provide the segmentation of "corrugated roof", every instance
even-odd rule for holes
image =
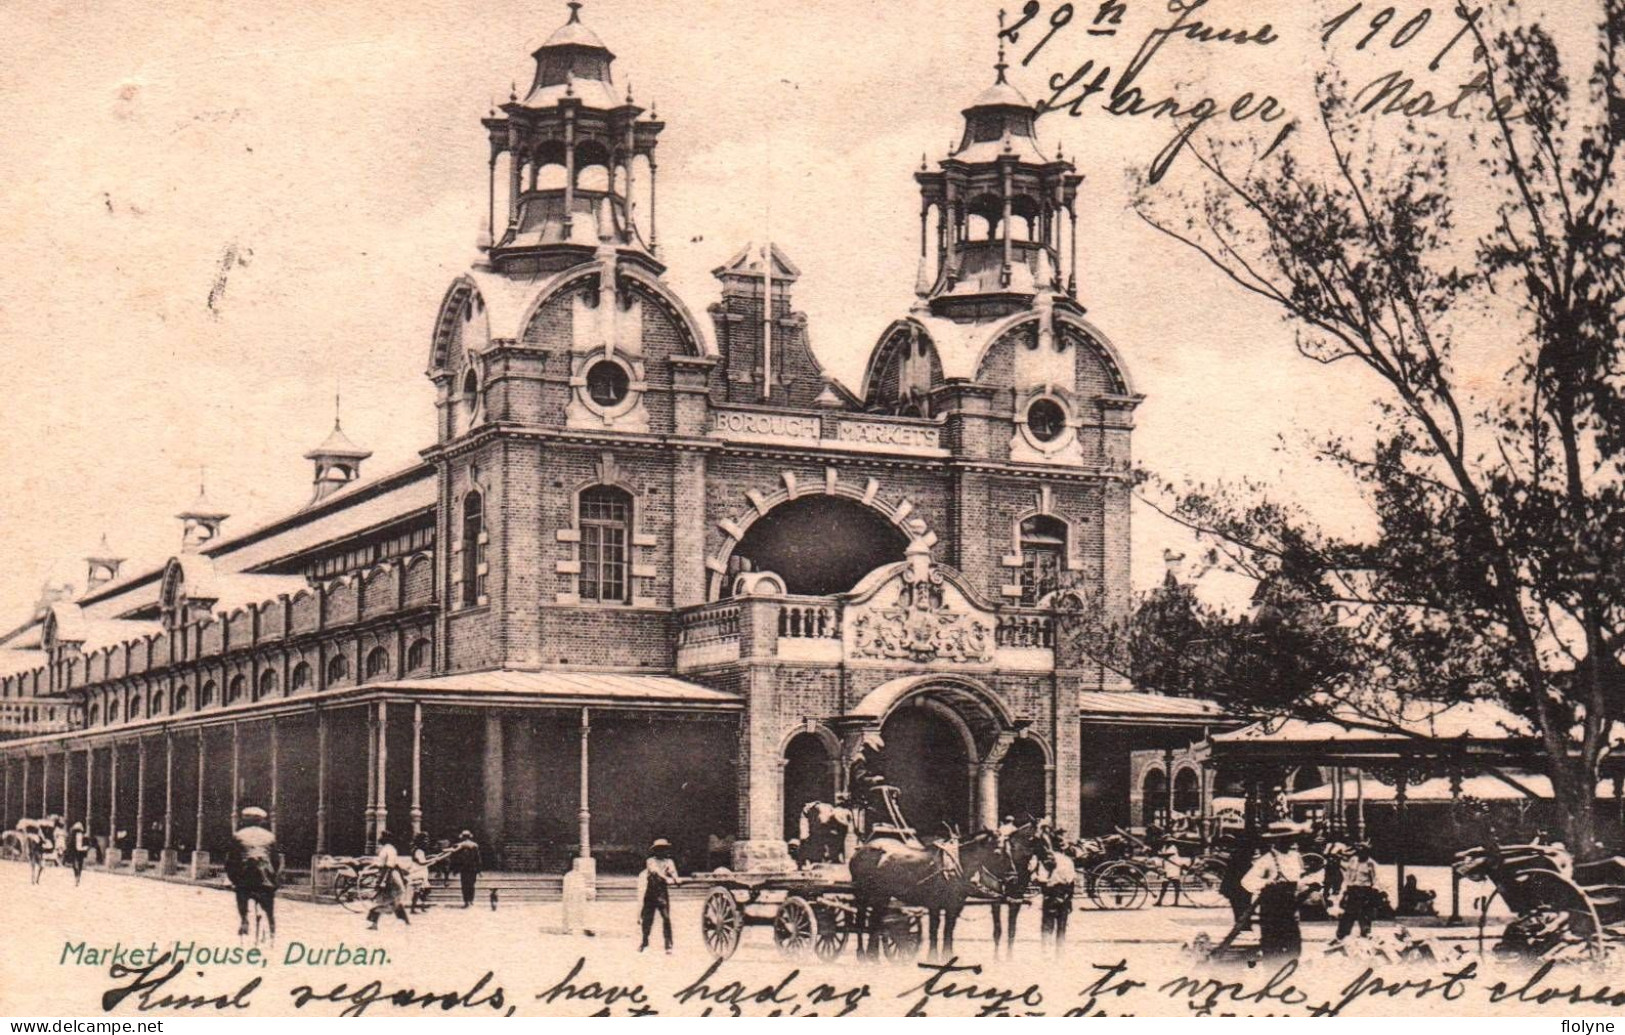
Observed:
[[[370,498],[358,500],[351,505],[328,509],[326,500],[321,511],[283,531],[237,547],[236,542],[253,537],[253,532],[209,549],[208,555],[215,560],[218,570],[240,571],[301,552],[391,521],[412,512],[432,507],[438,500],[438,488],[432,467],[424,464],[413,478]],[[370,482],[361,486],[368,489],[378,483]],[[330,499],[350,495],[346,492]]]
[[[450,693],[519,695],[573,702],[600,700],[620,702],[679,703],[718,706],[739,706],[743,703],[737,695],[664,675],[551,671],[531,672],[490,670],[463,674],[398,680],[369,685],[368,689],[425,691]]]
[[[43,650],[0,649],[0,677],[26,672],[45,665],[49,659]]]
[[[1079,694],[1081,715],[1095,717],[1115,715],[1224,718],[1224,710],[1214,702],[1196,698],[1179,698],[1143,692],[1109,692],[1087,691]]]

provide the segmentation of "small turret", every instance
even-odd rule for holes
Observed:
[[[333,430],[319,446],[304,455],[314,464],[314,487],[310,505],[320,501],[359,479],[361,462],[372,456],[370,451],[357,447],[343,432],[339,418],[335,417]]]
[[[95,554],[85,558],[87,566],[87,575],[86,594],[100,587],[117,579],[124,559],[115,555],[109,545],[105,532],[101,538]]]
[[[231,515],[213,504],[207,497],[204,484],[200,481],[199,494],[190,506],[175,516],[182,522],[183,539],[182,553],[197,553],[220,536],[224,521]]]

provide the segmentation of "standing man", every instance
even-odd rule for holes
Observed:
[[[30,869],[31,884],[39,885],[44,866],[44,835],[40,826],[36,824],[26,832],[26,848]]]
[[[1355,849],[1355,857],[1346,875],[1347,883],[1341,902],[1341,914],[1336,933],[1336,941],[1340,942],[1350,934],[1355,924],[1359,925],[1362,939],[1369,937],[1373,920],[1378,912],[1382,896],[1377,887],[1377,873],[1369,844],[1362,843]]]
[[[656,912],[661,916],[665,951],[669,955],[674,950],[670,912],[669,887],[681,882],[671,856],[671,845],[665,838],[658,838],[652,844],[642,877],[644,882],[640,920],[642,937],[639,952],[647,950]]]
[[[1266,848],[1242,880],[1242,888],[1256,900],[1262,952],[1264,960],[1295,959],[1301,954],[1302,943],[1298,917],[1298,886],[1303,877],[1302,861],[1296,841],[1303,834],[1298,825],[1289,821],[1275,821],[1264,834]]]
[[[234,890],[240,921],[239,938],[249,934],[248,905],[250,901],[256,902],[265,916],[270,938],[275,941],[275,898],[282,868],[282,854],[273,833],[266,826],[268,815],[264,809],[251,806],[241,810],[241,826],[234,832],[232,846],[228,852],[225,869]]]
[[[1063,951],[1070,913],[1073,908],[1076,879],[1076,869],[1070,857],[1064,852],[1044,846],[1040,850],[1040,861],[1043,868],[1040,874],[1042,892],[1041,935],[1044,944],[1058,955]]]
[[[459,835],[459,843],[454,847],[450,865],[459,875],[464,909],[470,908],[474,900],[476,880],[482,868],[482,857],[480,849],[471,832],[465,829]]]

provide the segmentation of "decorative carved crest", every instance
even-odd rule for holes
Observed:
[[[902,585],[896,604],[862,614],[853,623],[853,651],[857,656],[921,662],[943,660],[972,663],[992,662],[995,642],[993,625],[980,615],[950,611],[944,601],[945,576],[928,558],[911,558],[911,563],[899,573]]]

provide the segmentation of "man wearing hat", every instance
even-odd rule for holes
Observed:
[[[234,889],[240,921],[239,936],[245,936],[249,933],[248,906],[250,901],[257,902],[265,917],[270,937],[275,938],[275,898],[282,868],[282,856],[274,835],[268,828],[268,815],[263,808],[249,806],[240,812],[241,825],[233,834],[233,842],[227,856],[226,873]]]
[[[641,897],[641,952],[647,949],[656,913],[661,916],[665,953],[672,954],[673,940],[670,913],[669,887],[681,882],[671,856],[671,845],[665,838],[657,838],[652,844],[642,877],[644,885]]]
[[[481,851],[470,830],[464,829],[459,836],[459,842],[453,849],[450,865],[459,875],[464,909],[471,908],[475,895],[475,884],[483,862]]]
[[[1305,830],[1292,821],[1278,821],[1271,824],[1264,834],[1264,845],[1261,853],[1241,882],[1241,886],[1255,901],[1259,923],[1262,955],[1265,959],[1296,958],[1301,952],[1302,943],[1298,919],[1298,886],[1303,877],[1303,866],[1297,843]]]

